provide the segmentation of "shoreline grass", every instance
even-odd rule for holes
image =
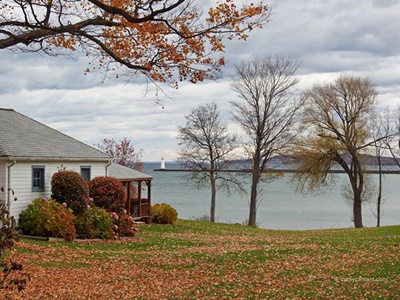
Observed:
[[[185,220],[178,220],[177,225],[161,225],[141,226],[136,238],[111,241],[63,242],[58,241],[48,242],[28,240],[20,240],[13,249],[12,258],[21,262],[32,278],[23,294],[0,289],[0,299],[88,299],[372,299],[398,299],[400,295],[398,287],[400,280],[400,226],[390,226],[377,228],[310,230],[304,231],[259,229],[238,225]]]

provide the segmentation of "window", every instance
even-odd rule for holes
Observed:
[[[81,166],[80,169],[82,178],[86,180],[90,180],[91,178],[91,167],[89,166]]]
[[[45,167],[43,166],[32,166],[32,191],[44,191],[45,189]]]

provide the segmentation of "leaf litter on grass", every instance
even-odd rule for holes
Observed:
[[[0,290],[3,299],[192,299],[361,299],[395,299],[399,296],[398,291],[400,268],[399,247],[395,245],[399,239],[400,232],[388,231],[389,240],[382,235],[363,233],[354,229],[331,231],[303,231],[295,232],[256,230],[231,225],[233,229],[229,233],[229,225],[205,224],[193,221],[179,221],[175,228],[165,229],[156,225],[149,230],[143,229],[137,238],[113,241],[78,243],[19,241],[10,256],[24,265],[24,272],[31,274],[31,281],[23,293],[7,290]],[[222,229],[218,235],[219,225]],[[201,224],[200,230],[196,225]]]

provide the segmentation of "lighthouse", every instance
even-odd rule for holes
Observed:
[[[165,162],[164,157],[161,157],[161,164],[160,169],[164,170],[165,168]]]

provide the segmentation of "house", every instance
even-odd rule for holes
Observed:
[[[150,215],[151,183],[152,177],[143,173],[112,163],[112,157],[96,149],[11,109],[0,109],[0,198],[5,200],[11,216],[18,218],[20,212],[36,198],[51,197],[51,179],[53,174],[62,168],[76,171],[88,180],[97,176],[108,176],[118,178],[127,188],[127,209],[134,217],[142,218]],[[137,195],[131,195],[131,184],[137,184]]]

